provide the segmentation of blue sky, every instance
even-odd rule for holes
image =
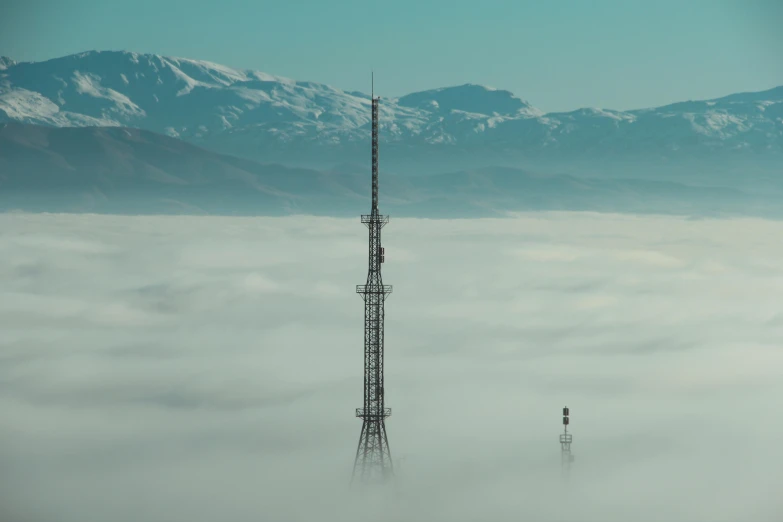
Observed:
[[[382,2],[346,0],[212,1],[7,0],[0,4],[0,53],[18,60],[41,60],[92,49],[121,49],[209,60],[236,67],[257,69],[292,78],[326,83],[347,90],[368,90],[370,68],[375,68],[377,91],[384,96],[397,96],[419,90],[473,82],[509,90],[545,111],[557,111],[589,106],[626,109],[660,105],[676,101],[716,97],[739,91],[762,90],[783,84],[783,36],[778,32],[783,20],[783,0],[613,0],[534,1],[454,0],[448,1],[404,0]]]

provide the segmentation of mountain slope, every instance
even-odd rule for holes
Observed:
[[[55,126],[120,126],[135,127],[180,138],[212,150],[265,161],[322,164],[364,160],[369,139],[369,95],[345,92],[322,84],[295,81],[256,71],[234,69],[209,62],[136,53],[93,51],[35,63],[18,63],[5,59],[0,67],[0,120]],[[595,109],[546,114],[508,92],[476,85],[465,85],[410,94],[397,99],[384,99],[381,105],[381,142],[387,163],[425,161],[459,164],[468,158],[479,164],[506,159],[602,161],[607,159],[676,160],[680,158],[761,155],[783,157],[783,86],[766,92],[737,94],[709,101],[679,103],[663,107],[625,112]]]
[[[11,66],[16,65],[16,61],[8,57],[4,56],[0,56],[0,70],[2,70],[6,69]]]
[[[63,210],[125,212],[179,212],[183,210],[223,214],[285,214],[297,211],[300,205],[310,208],[331,204],[334,200],[343,201],[360,198],[353,188],[349,178],[342,179],[315,171],[260,164],[253,161],[216,154],[176,139],[141,130],[115,127],[59,128],[11,123],[0,125],[0,209],[19,208],[46,211]]]
[[[355,217],[369,208],[370,178],[366,169],[350,165],[328,172],[283,167],[217,154],[176,139],[142,130],[114,127],[60,128],[10,123],[0,125],[0,210],[61,211],[145,214],[150,213],[204,213],[224,215],[280,215],[300,213]],[[645,212],[699,215],[733,214],[774,215],[778,201],[750,196],[736,190],[712,187],[693,187],[677,183],[622,179],[610,180],[577,178],[565,175],[542,175],[518,169],[489,167],[430,176],[411,177],[383,174],[381,179],[382,209],[397,216],[440,217],[474,217],[503,215],[509,211],[536,210],[587,210],[617,212]]]

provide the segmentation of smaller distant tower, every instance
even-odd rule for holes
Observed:
[[[568,427],[570,422],[569,417],[569,407],[563,407],[563,417],[564,433],[560,435],[561,453],[561,467],[563,478],[569,480],[571,465],[574,460],[574,457],[571,452],[572,435],[568,433]]]

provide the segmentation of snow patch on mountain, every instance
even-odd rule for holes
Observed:
[[[4,56],[0,56],[0,70],[4,70],[15,65],[16,65],[16,61],[8,57]]]
[[[74,86],[77,93],[91,97],[97,100],[103,100],[108,108],[108,114],[117,113],[119,116],[130,120],[134,118],[140,118],[146,116],[145,112],[134,103],[125,95],[113,89],[102,86],[100,77],[91,73],[82,73],[76,70],[72,77]],[[103,112],[104,118],[111,119],[106,117],[106,111]]]
[[[4,114],[6,120],[15,120],[21,122],[28,123],[34,120],[41,120],[47,122],[54,122],[53,118],[61,111],[58,105],[42,95],[38,93],[24,89],[4,89],[0,88],[0,114]]]
[[[24,89],[4,90],[0,84],[0,121],[16,121],[22,123],[34,123],[60,127],[77,126],[117,126],[116,122],[111,119],[89,117],[81,114],[62,111],[59,106],[47,98],[38,93]]]
[[[436,112],[449,112],[454,110],[485,115],[513,115],[524,113],[532,116],[542,114],[525,101],[514,96],[511,92],[481,85],[470,84],[460,86],[441,88],[406,95],[396,100],[398,105]]]

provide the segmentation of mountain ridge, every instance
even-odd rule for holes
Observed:
[[[0,125],[0,211],[83,212],[134,214],[301,215],[356,216],[369,207],[370,177],[362,165],[346,164],[328,171],[294,168],[219,154],[175,138],[139,129],[116,127],[51,127],[7,122]],[[509,212],[531,210],[576,210],[693,215],[749,215],[776,216],[778,199],[769,195],[754,196],[733,188],[696,186],[668,181],[587,178],[494,166],[412,178],[386,173],[381,176],[382,209],[400,217],[498,217]]]
[[[122,51],[89,51],[40,62],[13,62],[0,71],[0,120],[54,126],[117,126],[136,127],[181,139],[218,152],[261,160],[295,164],[307,161],[317,164],[363,161],[369,140],[369,94],[347,92],[319,83],[294,80],[248,69],[236,69],[211,62]],[[783,157],[783,86],[755,93],[737,93],[711,100],[681,102],[664,106],[627,111],[587,108],[566,112],[544,113],[510,92],[474,84],[423,91],[381,101],[381,141],[386,162],[415,161],[422,158],[445,162],[451,157],[475,157],[477,162],[512,160],[601,161],[622,158],[673,161],[694,157],[732,157],[749,153]]]

